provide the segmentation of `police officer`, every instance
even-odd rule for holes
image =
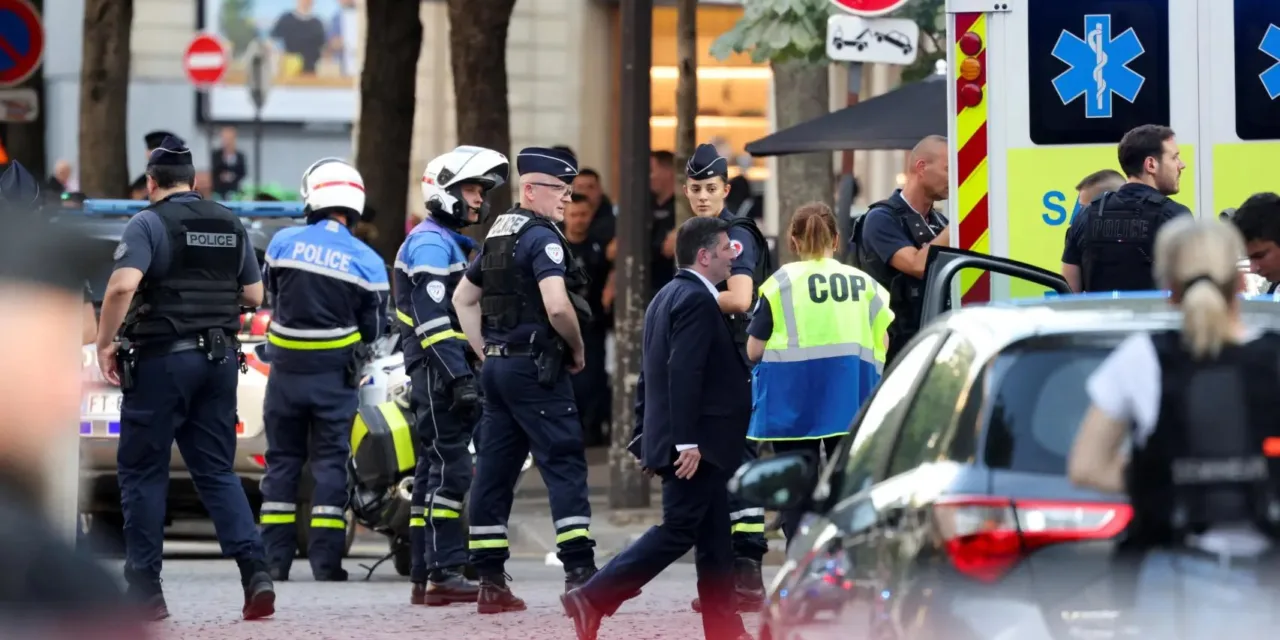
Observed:
[[[389,287],[383,262],[375,251],[351,235],[366,203],[363,179],[353,166],[333,157],[319,160],[303,173],[301,188],[307,225],[278,231],[266,251],[266,284],[273,301],[273,315],[267,338],[271,365],[264,407],[267,448],[261,520],[272,576],[287,581],[296,550],[299,486],[304,466],[309,462],[314,484],[308,518],[307,553],[314,578],[319,581],[345,581],[349,575],[340,565],[345,551],[350,429],[358,408],[358,383],[369,354],[367,347],[384,327]]]
[[[870,275],[889,291],[891,308],[896,318],[890,328],[890,344],[886,362],[891,363],[897,354],[918,331],[929,245],[950,246],[950,236],[947,218],[935,209],[936,203],[947,199],[949,191],[947,139],[934,135],[922,139],[910,153],[904,186],[887,199],[871,205],[867,212],[855,222],[851,241],[855,247],[855,265]]]
[[[464,577],[462,570],[467,561],[466,536],[461,519],[464,499],[471,483],[472,468],[468,446],[480,412],[478,383],[472,367],[479,362],[460,330],[452,305],[452,295],[476,243],[458,231],[486,217],[485,195],[508,180],[508,158],[493,150],[464,145],[428,163],[421,182],[427,217],[412,229],[398,252],[395,264],[396,316],[400,321],[407,370],[411,379],[411,401],[420,447],[412,493],[410,532],[412,552],[411,603],[434,606],[477,601],[478,586]]]
[[[236,450],[237,383],[243,366],[235,336],[240,326],[240,306],[257,307],[263,300],[261,273],[240,219],[219,204],[201,199],[195,190],[191,152],[180,139],[169,137],[150,155],[147,167],[147,187],[152,204],[130,219],[114,254],[115,265],[103,299],[97,342],[99,364],[106,379],[121,386],[123,397],[118,454],[118,473],[125,524],[126,558],[124,572],[130,591],[143,601],[157,620],[169,616],[159,582],[171,447],[175,441],[214,524],[223,554],[237,559],[245,596],[242,614],[248,620],[273,614],[275,594],[251,508],[233,466]]]
[[[1280,334],[1246,327],[1240,315],[1240,296],[1245,284],[1236,264],[1245,244],[1234,226],[1184,215],[1162,227],[1155,242],[1154,267],[1158,286],[1167,289],[1183,317],[1180,329],[1129,335],[1094,372],[1086,384],[1091,403],[1068,459],[1068,475],[1074,483],[1109,493],[1127,492],[1134,516],[1126,531],[1120,568],[1135,570],[1135,585],[1137,600],[1137,622],[1145,638],[1265,638],[1275,629],[1270,605],[1277,601],[1277,548],[1280,538],[1280,469],[1276,464],[1280,408]]]
[[[606,437],[603,426],[609,419],[611,411],[611,397],[608,376],[605,366],[607,334],[611,326],[611,318],[603,303],[604,290],[612,266],[606,255],[607,242],[593,234],[594,219],[601,214],[592,207],[588,198],[575,191],[565,210],[565,217],[562,228],[568,249],[578,267],[587,274],[590,283],[582,293],[591,307],[592,319],[580,327],[583,334],[586,353],[584,370],[571,376],[584,431],[588,445],[604,442]],[[595,178],[584,180],[581,172],[573,184],[591,183]]]
[[[1126,132],[1118,147],[1119,163],[1128,181],[1113,193],[1104,193],[1094,199],[1076,218],[1068,229],[1062,259],[1064,277],[1070,282],[1080,282],[1082,292],[1141,290],[1155,289],[1152,271],[1153,246],[1157,232],[1166,221],[1191,211],[1168,197],[1179,192],[1180,174],[1186,165],[1181,161],[1174,130],[1162,125],[1143,125]]]
[[[573,293],[586,283],[554,223],[561,221],[572,192],[571,182],[578,170],[574,156],[549,148],[526,148],[516,157],[520,181],[520,204],[496,219],[482,245],[479,257],[470,264],[453,297],[461,327],[473,348],[484,356],[482,383],[485,407],[478,439],[477,467],[469,509],[470,560],[480,577],[479,613],[525,610],[525,603],[510,592],[502,569],[510,554],[506,527],[520,466],[530,449],[548,488],[559,556],[564,568],[566,592],[584,583],[596,572],[582,431],[569,374],[583,370],[585,354],[580,325],[589,315],[585,301]]]
[[[712,144],[700,144],[687,162],[685,191],[695,215],[701,217],[716,217],[730,224],[729,232],[730,244],[735,253],[730,278],[717,286],[721,311],[725,314],[740,350],[746,356],[747,330],[758,287],[773,271],[766,242],[753,219],[731,213],[725,207],[725,200],[730,192],[727,176],[728,164]],[[763,604],[764,590],[762,574],[762,559],[768,548],[764,533],[764,509],[730,495],[730,516],[736,566],[736,585],[740,610],[755,611]],[[756,444],[744,439],[744,463],[756,459]],[[694,599],[693,604],[694,611],[700,611],[700,600]]]

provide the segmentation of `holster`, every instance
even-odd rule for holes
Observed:
[[[353,388],[359,388],[364,368],[367,363],[370,359],[372,354],[369,346],[362,342],[358,342],[352,349],[350,353],[350,357],[345,369],[345,382],[348,387]]]
[[[550,346],[541,353],[535,360],[538,370],[537,381],[540,386],[549,389],[553,388],[564,366],[568,348],[566,342],[561,338],[557,336],[551,342]]]
[[[122,339],[115,355],[117,367],[119,372],[120,388],[122,392],[129,392],[136,387],[136,376],[137,356],[135,346],[127,339]]]

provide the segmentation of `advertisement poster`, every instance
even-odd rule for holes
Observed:
[[[261,37],[269,52],[265,72],[270,75],[270,89],[263,111],[265,122],[346,124],[352,121],[356,110],[359,80],[358,57],[358,0],[202,0],[199,21],[201,30],[221,36],[229,50],[231,61],[223,82],[209,91],[205,117],[215,121],[251,121],[254,116],[254,106],[246,85],[249,75],[248,52],[253,41]]]

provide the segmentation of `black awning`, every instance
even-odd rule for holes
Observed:
[[[913,148],[921,139],[929,135],[947,135],[947,83],[944,76],[934,75],[925,80],[909,84],[890,92],[804,123],[774,133],[746,145],[746,151],[754,156],[773,156],[826,151],[865,150],[904,150]]]

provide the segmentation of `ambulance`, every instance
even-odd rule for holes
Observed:
[[[1089,173],[1108,168],[1119,171],[1116,146],[1125,132],[1144,123],[1172,126],[1185,166],[1176,199],[1199,216],[1214,216],[1260,191],[1280,191],[1280,1],[1268,0],[946,0],[951,197],[947,201],[953,241],[958,248],[1022,262],[1056,274],[1060,269],[1065,230],[1079,210],[1074,186]],[[959,287],[964,303],[1044,295],[1046,289],[1058,289],[1041,274],[1011,273],[995,261],[969,260],[959,265]]]

